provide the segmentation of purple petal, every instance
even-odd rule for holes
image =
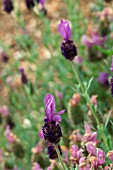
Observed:
[[[52,120],[58,122],[59,122],[63,119],[58,115],[55,115]]]
[[[58,25],[58,30],[61,35],[66,41],[70,39],[71,34],[71,30],[69,24],[69,22],[65,20],[60,20],[60,23]]]
[[[39,0],[39,3],[43,6],[44,6],[45,0]]]
[[[91,129],[89,125],[85,122],[84,122],[85,134],[91,134]]]
[[[61,111],[56,113],[58,115],[63,114],[65,111],[65,109]]]
[[[50,121],[51,121],[55,111],[55,105],[56,105],[53,95],[49,94],[47,94],[44,99],[45,103],[45,108],[46,106],[45,111],[46,115],[49,120]]]
[[[44,136],[42,131],[41,129],[38,133],[39,137],[43,139],[44,139]]]
[[[94,155],[96,154],[96,148],[93,142],[92,141],[87,143],[86,144],[86,148],[89,154]]]

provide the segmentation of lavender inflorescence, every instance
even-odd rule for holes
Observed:
[[[74,56],[77,56],[77,48],[73,41],[71,40],[70,39],[71,35],[71,31],[68,21],[61,20],[58,26],[58,30],[61,35],[64,39],[64,42],[62,42],[61,47],[61,52],[64,57],[68,60],[72,60],[76,57]]]
[[[4,11],[8,12],[6,13],[11,13],[14,7],[13,8],[13,4],[12,0],[5,0],[3,1]]]

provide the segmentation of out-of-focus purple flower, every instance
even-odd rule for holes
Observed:
[[[81,40],[84,45],[89,48],[92,48],[94,45],[103,46],[106,40],[106,37],[100,37],[98,33],[94,32],[92,32],[91,37],[86,36],[88,35],[83,35]]]
[[[74,63],[77,64],[79,64],[83,62],[83,58],[79,56],[76,56],[74,59]]]
[[[85,134],[91,134],[92,133],[91,130],[90,126],[85,122],[84,125],[85,130]]]
[[[5,117],[9,115],[9,110],[7,106],[0,106],[0,113],[2,117]]]
[[[55,93],[56,93],[56,97],[60,99],[64,98],[63,97],[63,93],[60,91],[56,90]]]
[[[82,150],[80,149],[79,151],[78,146],[74,145],[72,145],[70,149],[71,158],[72,158],[76,159],[77,162],[82,156]]]
[[[54,98],[53,95],[49,94],[47,94],[44,99],[45,103],[45,109],[46,117],[48,120],[48,121],[52,122],[50,121],[60,122],[61,121],[61,117],[60,114],[62,114],[66,111],[64,110],[63,110],[59,112],[55,112],[55,109],[56,103]]]
[[[5,52],[4,51],[1,53],[2,61],[5,63],[7,63],[9,59]]]
[[[86,142],[86,146],[85,144],[87,150],[89,154],[94,155],[96,154],[96,148],[93,142],[92,141],[87,143]]]
[[[110,82],[111,92],[112,98],[113,96],[113,75]]]
[[[86,143],[91,141],[97,143],[97,132],[91,132],[90,126],[85,122],[84,125],[85,129],[85,133],[83,137],[83,141]]]
[[[45,3],[45,0],[39,0],[39,2],[43,7]]]
[[[32,170],[43,170],[38,163],[34,163],[33,168],[32,166]]]
[[[97,100],[96,100],[98,96],[96,95],[92,95],[91,97],[91,101],[94,106],[97,107]]]
[[[90,48],[94,45],[94,41],[86,35],[83,35],[81,40],[82,42],[86,47]]]
[[[113,150],[111,152],[110,150],[107,154],[107,156],[113,163]]]
[[[105,86],[109,84],[108,79],[109,73],[101,72],[99,74],[99,78],[98,76],[97,81],[101,84]]]
[[[61,18],[59,25],[58,23],[58,30],[61,35],[64,39],[64,40],[68,41],[70,38],[71,34],[71,30],[69,24],[70,23],[66,20],[62,20]]]
[[[40,154],[43,150],[43,146],[41,142],[38,142],[36,147],[34,148],[32,148],[32,152],[38,154]]]
[[[23,84],[27,84],[28,82],[28,80],[24,71],[24,68],[22,67],[20,67],[19,70],[21,74],[21,81]]]
[[[14,170],[18,170],[17,166],[15,165],[13,169]]]
[[[48,166],[47,170],[53,170],[57,165],[57,164],[56,160],[52,159],[50,159],[50,163],[51,163],[49,167]]]
[[[100,37],[98,33],[97,32],[93,32],[92,34],[92,38],[94,42],[94,45],[103,46],[106,40],[106,37]]]
[[[99,166],[105,163],[105,153],[99,148],[97,148],[96,151],[96,155],[98,162],[98,166]]]
[[[12,0],[3,0],[4,10],[5,11],[8,13],[12,13],[10,12],[12,11],[14,7],[13,8],[13,4]]]
[[[103,165],[105,162],[105,154],[100,148],[96,148],[96,152],[95,156],[91,156],[90,159],[91,163],[93,167],[98,168],[98,166]]]
[[[90,164],[88,164],[85,157],[81,157],[79,161],[79,170],[91,170],[91,168]]]
[[[64,155],[63,159],[62,159],[64,163],[68,163],[68,150],[66,148],[64,151],[62,147],[63,156]]]
[[[112,62],[110,70],[113,72],[113,55],[112,58]]]
[[[35,4],[34,5],[34,0],[25,0],[26,5],[28,9],[29,9],[33,8]]]
[[[4,135],[5,133],[5,136],[9,142],[9,143],[13,143],[15,141],[16,137],[11,131],[9,126],[6,126],[6,129]]]

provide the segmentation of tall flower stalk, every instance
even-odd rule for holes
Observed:
[[[71,35],[71,31],[68,21],[61,20],[58,26],[58,30],[62,37],[63,37],[64,41],[61,46],[61,51],[63,56],[68,60],[70,60],[71,66],[72,68],[79,85],[80,85],[80,88],[82,92],[82,94],[89,106],[94,117],[97,124],[97,127],[100,132],[101,132],[102,136],[102,137],[107,148],[109,148],[107,142],[106,137],[103,131],[98,118],[97,115],[97,113],[91,102],[90,98],[85,87],[80,78],[76,69],[73,64],[72,60],[74,59],[77,54],[77,49],[73,41],[71,40],[70,39]],[[68,43],[71,41],[73,43]]]

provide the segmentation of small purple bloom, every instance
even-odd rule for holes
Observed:
[[[92,32],[91,37],[86,36],[88,35],[83,35],[81,40],[84,45],[89,48],[92,48],[94,45],[103,46],[106,40],[106,37],[100,37],[98,33],[93,31]]]
[[[98,162],[98,166],[99,166],[105,163],[105,153],[99,148],[97,148],[96,151],[96,155]]]
[[[13,9],[13,4],[12,0],[3,0],[4,10],[5,11],[8,13],[12,13],[11,12]]]
[[[46,94],[46,95],[44,99],[45,103],[45,108],[46,118],[49,119],[47,120],[51,122],[52,121],[60,122],[61,120],[60,114],[62,114],[66,111],[64,110],[63,110],[59,112],[55,112],[55,108],[56,104],[55,100],[52,94]]]
[[[108,85],[108,79],[109,73],[101,72],[100,71],[99,76],[97,80],[100,84],[105,85],[105,86]]]
[[[94,41],[86,35],[83,35],[81,40],[84,45],[89,48],[93,47],[94,43]]]
[[[97,143],[97,132],[91,132],[91,129],[89,125],[85,122],[84,125],[85,129],[85,133],[83,139],[84,142],[86,143],[91,141],[95,143]]]
[[[58,30],[61,35],[64,39],[64,40],[68,41],[70,38],[71,34],[71,30],[69,24],[70,23],[66,20],[60,20],[60,23],[58,25]]]
[[[75,145],[72,145],[70,149],[71,157],[76,158],[74,159],[79,160],[82,156],[82,150],[77,148],[79,147]]]
[[[110,70],[113,72],[113,55],[112,58],[112,62]]]
[[[75,65],[76,64],[79,64],[83,62],[83,58],[79,56],[76,56],[74,60]]]
[[[96,149],[95,145],[92,141],[87,143],[86,142],[86,146],[85,144],[87,150],[89,154],[94,155],[96,154]]]

